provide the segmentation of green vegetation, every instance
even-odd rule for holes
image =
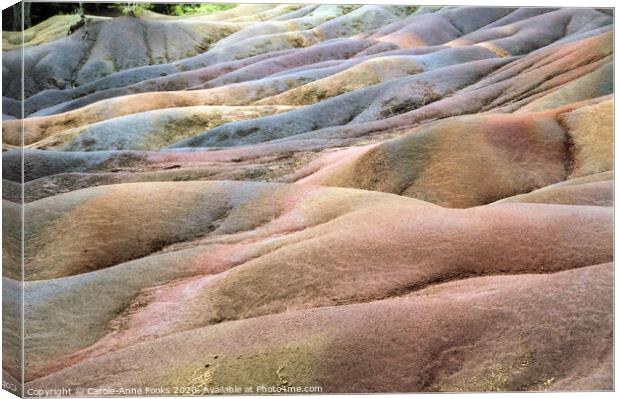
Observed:
[[[123,3],[118,7],[124,15],[139,16],[144,12],[148,10],[168,15],[181,16],[206,14],[231,9],[237,6],[237,4],[221,3],[192,3],[170,4],[135,3]]]
[[[167,3],[141,3],[133,2],[111,3],[92,3],[86,2],[62,3],[24,3],[20,2],[3,10],[3,31],[21,31],[22,4],[23,5],[24,27],[29,28],[51,17],[58,15],[81,15],[81,14],[112,17],[123,15],[138,17],[146,11],[150,11],[161,14],[178,16],[206,14],[231,9],[237,6],[237,4],[223,3],[183,3],[179,4]]]
[[[149,3],[131,3],[122,3],[118,6],[121,12],[125,15],[137,17],[141,15],[144,12],[153,8],[153,5]]]
[[[190,15],[204,14],[228,10],[236,7],[238,4],[222,3],[187,3],[183,4],[177,4],[171,5],[172,9],[168,14],[177,16]]]

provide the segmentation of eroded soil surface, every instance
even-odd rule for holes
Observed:
[[[27,32],[24,116],[19,102],[21,53],[12,35],[3,34],[3,204],[4,330],[4,372],[7,379],[20,377],[20,202],[24,194],[25,388],[193,387],[196,394],[217,386],[322,387],[324,392],[611,390],[613,386],[613,18],[609,10],[577,9],[304,5],[241,5],[233,9],[203,16],[176,18],[147,13],[143,17],[95,18],[69,36],[61,34],[72,19],[56,17]]]

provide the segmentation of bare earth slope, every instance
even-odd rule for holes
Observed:
[[[71,20],[58,16],[27,31],[24,116],[20,107],[18,79],[11,79],[22,62],[13,35],[3,32],[3,207],[4,329],[15,332],[20,323],[20,202],[24,194],[24,269],[25,387],[34,389],[55,387],[94,388],[88,395],[119,394],[103,388],[162,387],[170,394],[207,394],[223,386],[264,386],[280,392],[300,387],[320,387],[323,393],[556,390],[613,390],[613,17],[607,10],[579,9],[317,5],[243,5],[219,13],[180,18],[147,13],[140,18],[97,18],[67,37],[59,33]],[[20,379],[19,334],[5,334],[3,368],[7,380]]]

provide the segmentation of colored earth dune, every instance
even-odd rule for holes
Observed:
[[[21,51],[14,35],[3,33],[3,155],[4,380],[19,381],[23,366],[25,389],[74,388],[182,387],[201,394],[222,386],[320,387],[323,393],[473,391],[612,390],[613,381],[613,13],[607,9],[298,5],[252,4],[200,16],[173,17],[147,12],[138,17],[88,18],[84,27],[66,36],[75,16],[57,16],[26,31],[23,113],[21,99]]]

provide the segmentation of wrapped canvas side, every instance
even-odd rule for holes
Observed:
[[[5,148],[6,152],[2,165],[2,245],[3,249],[2,268],[2,366],[2,388],[21,397],[23,393],[23,344],[23,261],[24,249],[23,244],[24,230],[23,185],[23,126],[21,138],[15,148]],[[18,95],[8,96],[8,87],[23,87],[23,42],[24,38],[23,27],[24,1],[12,6],[14,24],[22,27],[20,31],[7,32],[6,39],[14,47],[3,55],[3,120],[13,119],[15,114],[23,116],[23,90],[17,90]],[[5,68],[6,62],[14,62],[16,67],[9,69]]]

